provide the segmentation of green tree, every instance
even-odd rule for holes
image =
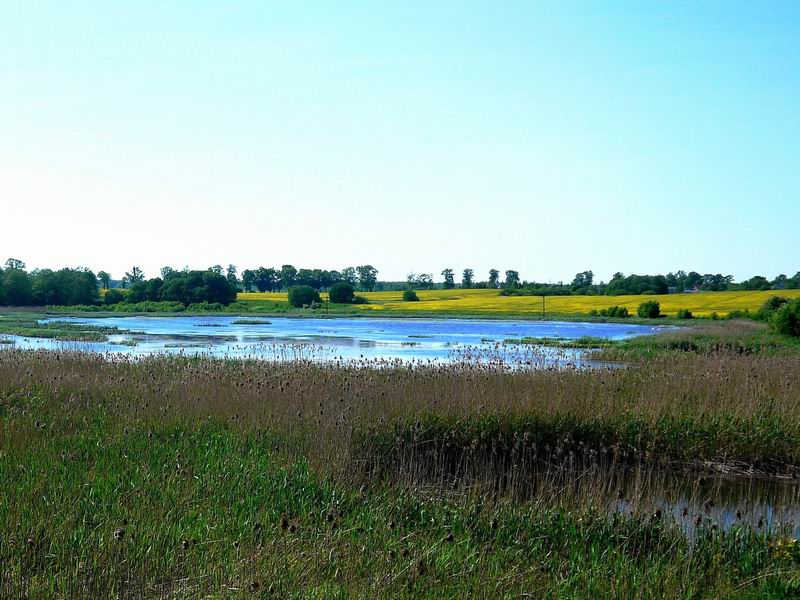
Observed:
[[[57,271],[46,269],[34,271],[32,275],[32,283],[34,300],[37,304],[67,306],[89,304],[94,304],[98,302],[98,280],[94,273],[86,269],[78,269],[64,268]]]
[[[345,267],[341,272],[340,276],[342,281],[346,282],[350,284],[355,287],[358,281],[358,277],[356,269],[353,267]]]
[[[103,289],[108,290],[110,285],[111,275],[107,272],[103,271],[99,271],[97,275],[98,279],[101,283]]]
[[[3,304],[10,306],[28,306],[34,303],[33,289],[31,276],[21,268],[8,268],[2,272]]]
[[[588,270],[576,274],[571,285],[571,289],[576,292],[585,291],[593,285],[593,271]]]
[[[462,288],[467,289],[472,288],[473,285],[474,273],[473,269],[469,268],[464,268],[462,275]]]
[[[454,278],[454,271],[450,268],[446,268],[440,273],[443,277],[443,285],[444,289],[452,289],[455,287]]]
[[[771,283],[773,289],[787,289],[789,286],[789,278],[784,274],[779,274]]]
[[[363,265],[356,267],[356,270],[360,289],[364,291],[372,291],[374,288],[377,281],[378,270],[371,265]]]
[[[772,289],[772,284],[768,281],[766,277],[757,275],[741,283],[741,288],[744,290],[754,291],[757,290],[768,290]]]
[[[404,290],[402,298],[403,298],[403,301],[410,302],[419,301],[419,298],[415,291],[410,289],[406,289],[408,290]]]
[[[131,284],[125,296],[125,301],[132,304],[148,301],[148,289],[147,282],[142,281],[138,281]]]
[[[499,271],[495,268],[489,270],[489,278],[488,283],[490,288],[497,288],[499,283]]]
[[[278,275],[276,270],[272,268],[259,267],[254,274],[254,282],[260,292],[274,291],[278,284]]]
[[[238,285],[237,273],[237,269],[235,265],[229,264],[226,271],[226,277],[228,281],[232,286],[237,287]]]
[[[354,289],[352,285],[346,282],[337,282],[331,286],[329,294],[330,303],[343,304],[349,304],[353,302],[354,298]]]
[[[514,270],[507,270],[505,273],[505,284],[504,284],[507,289],[514,289],[520,287],[520,282],[519,273]]]
[[[159,286],[153,283],[153,288],[145,288],[145,298],[152,298],[153,290],[157,288],[158,300],[180,302],[186,305],[206,302],[227,305],[236,300],[237,289],[229,283],[225,276],[210,270],[204,271],[187,271],[174,274],[168,278]],[[133,292],[133,287],[129,295]]]
[[[246,292],[251,292],[256,279],[256,274],[253,270],[247,269],[242,272],[242,284]]]
[[[125,272],[125,278],[129,284],[132,284],[139,281],[143,281],[145,278],[144,272],[137,266],[133,266],[130,272]]]
[[[283,288],[288,290],[292,286],[294,285],[297,280],[298,270],[293,266],[285,263],[281,268],[278,277],[280,283]]]
[[[298,308],[321,302],[319,293],[310,286],[304,285],[297,285],[295,286],[291,286],[288,291],[288,299],[291,306]]]
[[[25,263],[18,259],[12,258],[8,258],[5,264],[7,269],[16,270],[25,270]]]

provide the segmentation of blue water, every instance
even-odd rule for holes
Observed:
[[[120,333],[110,334],[107,342],[61,342],[47,339],[10,336],[14,343],[12,347],[31,349],[68,349],[136,356],[164,353],[200,354],[221,357],[241,357],[274,360],[306,359],[324,361],[352,361],[446,363],[463,360],[528,365],[582,365],[583,351],[502,344],[503,340],[530,337],[577,339],[586,336],[616,340],[658,332],[662,327],[608,323],[450,319],[351,318],[264,318],[269,324],[236,324],[246,317],[212,316],[163,317],[128,316],[97,319],[68,317],[47,319],[120,328]]]

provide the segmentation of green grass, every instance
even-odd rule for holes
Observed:
[[[9,313],[0,315],[0,334],[51,339],[63,341],[106,341],[108,333],[119,333],[118,328],[62,322],[38,323],[47,315],[29,312],[21,313]]]
[[[272,323],[271,321],[263,319],[237,319],[233,321],[232,320],[232,324],[239,325],[268,325]]]
[[[92,597],[255,596],[308,598],[353,597],[593,597],[663,598],[780,597],[799,588],[795,552],[775,552],[773,536],[747,529],[735,529],[725,535],[701,524],[694,542],[657,519],[612,518],[589,509],[571,511],[532,504],[489,502],[479,498],[436,498],[390,486],[357,489],[333,483],[312,471],[304,461],[288,461],[277,438],[266,431],[244,430],[217,421],[145,420],[127,423],[99,409],[61,409],[43,397],[5,398],[0,441],[0,485],[15,492],[0,497],[0,593],[12,597],[25,589],[29,597],[76,596]]]
[[[800,340],[778,334],[764,323],[752,321],[706,321],[685,324],[678,330],[669,330],[653,335],[634,337],[609,345],[593,356],[605,360],[632,361],[651,360],[658,357],[680,354],[712,355],[722,353],[730,353],[748,356],[768,356],[795,355],[800,353]]]
[[[539,346],[562,348],[591,349],[609,347],[617,342],[604,338],[588,336],[583,336],[576,339],[572,339],[557,337],[525,337],[517,339],[506,339],[503,343],[510,344],[533,345]]]

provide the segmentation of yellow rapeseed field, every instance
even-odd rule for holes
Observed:
[[[769,296],[780,295],[792,298],[800,297],[800,290],[784,290],[780,291],[741,291],[641,296],[550,296],[545,298],[546,313],[567,315],[584,314],[615,305],[627,307],[634,316],[639,303],[651,299],[659,300],[663,315],[672,316],[680,309],[688,309],[696,316],[708,316],[715,312],[722,317],[735,310],[757,310]],[[497,290],[483,289],[417,291],[420,302],[402,302],[402,292],[376,292],[360,293],[368,298],[369,304],[352,306],[354,310],[363,311],[386,312],[439,313],[443,315],[472,314],[501,315],[505,314],[540,315],[542,311],[542,296],[500,296]],[[238,300],[249,302],[288,302],[286,293],[254,293],[239,293]]]

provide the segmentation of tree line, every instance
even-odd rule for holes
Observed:
[[[0,305],[24,306],[113,304],[120,302],[179,302],[185,305],[200,303],[216,303],[227,305],[234,301],[238,291],[276,292],[302,286],[312,289],[316,294],[341,282],[354,290],[367,291],[387,289],[422,290],[435,288],[452,289],[497,289],[504,295],[635,295],[695,291],[762,290],[800,289],[800,271],[791,277],[781,274],[771,280],[759,274],[737,284],[731,275],[679,271],[665,275],[644,275],[616,273],[608,282],[596,281],[592,270],[577,273],[571,283],[540,283],[521,280],[519,272],[510,268],[502,274],[497,268],[490,269],[485,280],[478,281],[473,268],[462,269],[460,282],[456,283],[456,272],[451,268],[442,269],[442,282],[435,282],[431,273],[410,273],[405,282],[379,282],[377,269],[370,264],[336,270],[297,268],[286,263],[279,268],[265,267],[244,270],[239,279],[237,266],[230,264],[225,268],[215,265],[205,270],[162,268],[158,276],[148,279],[140,267],[134,266],[118,282],[124,293],[114,287],[114,281],[108,272],[100,271],[96,274],[85,268],[41,269],[26,272],[24,262],[10,257],[0,271]],[[109,291],[101,296],[99,287]]]
[[[346,283],[362,291],[373,291],[378,281],[378,270],[371,265],[363,265],[355,267],[346,267],[340,271],[302,268],[298,269],[291,265],[286,264],[279,268],[261,267],[254,269],[244,269],[241,276],[241,285],[245,292],[251,292],[254,288],[260,292],[275,292],[289,289],[294,286],[301,285],[310,287],[317,291],[328,290],[335,284],[341,282]],[[234,269],[234,278],[236,273],[234,265],[230,265],[228,270]]]
[[[102,270],[97,274],[86,268],[37,269],[30,272],[26,271],[24,262],[10,258],[0,270],[0,305],[11,306],[67,306],[104,304],[151,302],[176,302],[186,305],[201,303],[229,304],[235,300],[238,289],[228,278],[212,268],[205,271],[188,270],[178,271],[168,268],[162,269],[161,276],[147,279],[141,269],[136,267],[126,274],[124,280],[127,290],[124,294],[117,289],[110,289],[101,297],[99,290],[101,285],[107,290],[111,282],[111,276]]]
[[[644,275],[616,273],[608,282],[596,281],[592,270],[577,273],[571,283],[540,283],[521,280],[517,270],[506,270],[504,279],[500,280],[500,271],[493,268],[488,271],[488,279],[476,282],[473,269],[468,268],[463,270],[460,285],[462,289],[479,289],[484,288],[499,289],[504,295],[631,295],[676,293],[702,291],[767,290],[800,289],[800,270],[792,277],[782,274],[770,280],[759,274],[739,283],[730,275],[679,271],[665,275]],[[454,270],[446,267],[441,273],[443,281],[440,285],[434,282],[432,274],[409,274],[406,283],[407,289],[452,289],[457,287]]]
[[[229,264],[226,269],[218,264],[203,270],[178,270],[164,266],[156,277],[148,278],[140,267],[134,266],[117,281],[106,271],[94,272],[86,268],[38,269],[28,272],[23,261],[11,257],[0,270],[0,305],[21,306],[36,306],[55,305],[66,306],[148,302],[176,302],[186,305],[208,303],[227,305],[234,301],[240,289],[250,292],[254,289],[263,292],[290,291],[296,288],[310,288],[316,294],[323,289],[331,290],[338,284],[344,284],[344,289],[368,291],[375,290],[379,271],[371,265],[344,268],[340,271],[332,270],[297,268],[291,265],[283,265],[279,268],[244,269],[240,280],[236,265]],[[364,300],[353,296],[350,301],[356,302]],[[305,298],[299,291],[294,296]]]

